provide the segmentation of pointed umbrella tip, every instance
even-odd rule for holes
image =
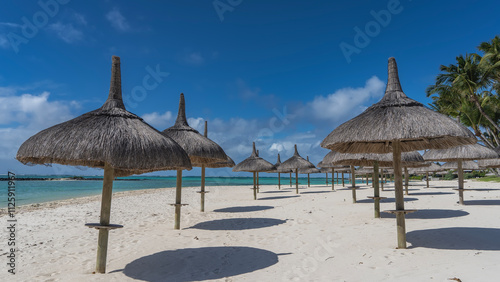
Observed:
[[[297,155],[298,155],[297,145],[295,143],[294,147],[295,151],[294,154]]]
[[[184,95],[182,92],[180,95],[179,106],[178,115],[175,124],[177,126],[181,126],[181,127],[185,126],[189,126],[187,122],[185,107],[185,102]]]
[[[402,89],[399,79],[397,63],[394,57],[390,57],[388,60],[388,77],[386,89],[386,94],[387,92],[398,91],[403,92]]]
[[[111,76],[109,93],[108,98],[101,108],[103,110],[109,110],[113,108],[118,108],[125,109],[125,107],[122,98],[121,80],[121,76],[120,57],[116,56],[112,56],[112,63]]]

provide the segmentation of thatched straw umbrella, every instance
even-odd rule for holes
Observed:
[[[241,162],[232,168],[234,172],[242,171],[249,172],[253,172],[253,180],[254,200],[258,200],[257,199],[256,172],[263,172],[272,171],[276,169],[274,165],[265,160],[258,156],[256,151],[255,142],[253,142],[253,150],[251,156]]]
[[[398,236],[398,248],[406,248],[405,215],[403,194],[401,168],[401,152],[406,152],[427,149],[442,149],[460,145],[472,144],[477,142],[475,136],[464,126],[448,117],[427,108],[420,103],[407,97],[402,90],[399,80],[396,62],[394,58],[390,58],[388,65],[388,81],[384,97],[377,103],[366,109],[363,113],[339,126],[334,130],[322,141],[321,146],[325,148],[344,153],[393,153],[393,161],[395,176],[395,184],[396,212]]]
[[[295,145],[294,148],[295,150],[294,155],[287,160],[281,164],[280,169],[285,170],[294,170],[296,175],[296,191],[297,195],[299,193],[298,188],[298,170],[301,169],[315,168],[315,165],[300,156],[297,149],[297,145]]]
[[[332,192],[334,189],[334,175],[336,168],[338,173],[339,169],[342,173],[342,183],[344,187],[344,179],[343,179],[345,170],[350,171],[350,166],[332,164],[331,160],[332,154],[335,154],[335,152],[329,152],[323,159],[323,160],[318,163],[318,167],[322,168],[322,172],[323,171],[327,172],[327,170],[331,170],[332,176]],[[328,185],[328,182],[325,184]],[[337,180],[338,182],[338,178],[337,176]]]
[[[432,161],[446,161],[448,162],[453,161],[457,161],[458,179],[459,203],[464,205],[463,198],[464,187],[463,170],[463,161],[469,160],[490,159],[498,158],[498,154],[493,150],[479,144],[475,144],[471,145],[459,146],[447,149],[439,149],[429,150],[425,152],[423,156],[425,160]]]
[[[473,161],[463,161],[462,164],[462,170],[478,170],[480,169],[479,164]],[[458,162],[445,162],[441,167],[442,169],[447,170],[458,170]]]
[[[315,168],[299,169],[299,173],[303,174],[307,174],[308,180],[308,187],[310,187],[310,174],[319,173],[321,173],[321,170],[317,169],[319,168],[313,167]],[[309,161],[309,157],[307,155],[306,160]]]
[[[179,145],[170,138],[166,138],[136,115],[126,111],[122,100],[120,58],[113,55],[110,89],[108,98],[102,107],[73,119],[44,130],[31,137],[21,145],[16,157],[19,161],[25,164],[58,164],[104,168],[103,187],[101,203],[100,223],[91,223],[86,225],[99,230],[97,255],[96,272],[105,274],[109,230],[124,227],[119,225],[110,224],[110,216],[113,180],[118,176],[124,176],[162,170],[181,169],[191,169],[191,165],[187,154]]]
[[[443,169],[440,165],[435,163],[431,163],[430,166],[424,167],[411,168],[410,172],[416,174],[425,173],[426,175],[426,185],[428,189],[429,187],[429,172],[436,172],[443,171]]]
[[[226,161],[228,157],[220,146],[211,140],[201,134],[196,130],[189,126],[186,116],[184,95],[181,92],[180,96],[178,116],[175,123],[172,127],[165,129],[162,133],[166,136],[171,138],[175,141],[187,152],[193,166],[200,167],[202,168],[202,178],[204,182],[204,168],[206,164],[217,162],[222,162]],[[181,206],[186,205],[181,203],[182,181],[182,170],[178,169],[177,172],[176,199],[175,205],[175,216],[174,229],[180,229]],[[201,194],[204,202],[204,190]]]
[[[317,166],[318,167],[320,168],[320,172],[325,173],[325,176],[326,186],[328,186],[328,174],[330,171],[331,170],[327,167],[324,167],[324,165],[322,161],[320,161]],[[333,174],[332,176],[332,182],[333,180]]]
[[[276,168],[274,172],[277,173],[278,173],[278,188],[281,189],[281,173],[278,169],[281,164],[280,155],[278,152],[277,158],[277,162],[275,164],[275,168]]]
[[[499,168],[500,166],[500,158],[496,158],[494,159],[486,159],[480,160],[478,161],[478,165],[483,168]],[[500,146],[494,149],[496,153],[497,152],[500,156]]]
[[[220,161],[206,164],[202,164],[201,171],[201,188],[199,192],[197,192],[201,194],[201,204],[200,208],[201,212],[205,212],[205,194],[209,192],[205,190],[205,168],[222,168],[229,167],[231,168],[235,166],[235,164],[233,160],[228,156],[227,155],[227,159],[224,161]],[[208,138],[207,125],[207,121],[205,121],[205,125],[204,136]]]

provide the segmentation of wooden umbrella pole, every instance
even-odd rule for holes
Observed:
[[[380,175],[381,179],[380,183],[381,185],[381,190],[384,191],[384,175],[383,170],[382,168],[382,173]]]
[[[298,168],[295,169],[296,177],[296,194],[299,194],[298,187]]]
[[[308,180],[308,187],[310,187],[310,175],[308,172],[307,176]]]
[[[280,191],[281,188],[280,187],[281,183],[280,174],[278,171],[278,180],[279,178],[278,185]]]
[[[409,175],[407,167],[404,167],[405,181],[405,194],[408,195],[409,195],[409,188],[408,190],[409,182]]]
[[[378,178],[379,170],[379,166],[378,161],[375,161],[373,166],[374,172],[373,176],[374,194],[374,206],[375,218],[380,218],[380,202],[379,183],[379,176]]]
[[[334,191],[334,169],[332,166],[332,191]]]
[[[257,192],[260,192],[259,175],[259,172],[256,173],[257,177]]]
[[[254,200],[257,200],[257,193],[256,178],[256,172],[253,172],[253,188]]]
[[[401,145],[399,141],[392,141],[393,155],[394,177],[396,208],[397,230],[398,248],[402,249],[406,249],[406,240],[405,219],[404,206],[403,183],[402,178],[401,155]]]
[[[355,175],[354,171],[355,173],[354,167],[355,166],[351,165],[351,181],[352,191],[353,203],[356,203],[356,194],[355,179]]]
[[[427,183],[426,187],[429,188],[429,172],[426,172],[426,185]]]
[[[205,165],[203,164],[202,163],[201,170],[201,205],[200,209],[202,213],[203,212],[205,211]]]
[[[174,229],[180,229],[181,206],[182,178],[182,170],[177,170],[176,189],[176,193],[175,212],[175,216]]]
[[[463,167],[463,163],[462,159],[460,159],[457,161],[458,165],[458,178],[459,186],[458,184],[459,198],[459,203],[460,205],[464,205],[464,182]]]
[[[343,170],[342,173],[342,186],[345,187],[344,174]]]
[[[325,175],[325,181],[327,187],[328,185],[328,172],[326,172]]]
[[[101,205],[100,221],[100,225],[104,226],[109,225],[110,221],[110,216],[112,193],[112,189],[114,177],[114,169],[107,163],[105,163],[103,181],[103,187]],[[99,229],[98,240],[97,254],[96,265],[96,273],[105,273],[106,271],[107,250],[108,246],[108,241],[109,229],[103,228]]]
[[[290,172],[290,187],[292,187],[292,172]]]

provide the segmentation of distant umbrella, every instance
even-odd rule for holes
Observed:
[[[336,153],[331,151],[325,156],[323,160],[318,163],[318,167],[322,168],[322,171],[331,170],[332,176],[332,190],[334,190],[334,176],[335,170],[343,172],[342,173],[342,182],[344,186],[343,173],[346,171],[350,171],[350,166],[338,165],[332,163],[327,159],[330,157],[330,155]],[[325,161],[325,158],[328,160]]]
[[[425,173],[426,175],[426,185],[428,189],[429,187],[429,172],[437,172],[444,171],[444,169],[439,165],[435,163],[431,163],[430,166],[421,167],[413,168],[409,171],[412,173],[417,174]]]
[[[462,166],[464,161],[469,160],[490,159],[499,158],[498,153],[493,150],[479,144],[472,144],[474,145],[457,146],[452,148],[446,149],[442,149],[438,150],[436,149],[425,152],[423,156],[425,160],[434,161],[457,161],[458,179],[459,203],[464,205],[463,197],[464,187],[463,170]]]
[[[462,170],[478,170],[480,169],[479,164],[473,161],[463,161],[462,164]],[[447,162],[441,166],[442,169],[447,170],[458,170],[458,162]]]
[[[321,173],[321,170],[317,169],[319,168],[313,167],[315,168],[299,169],[299,173],[306,174],[307,174],[308,180],[308,187],[310,187],[310,174]],[[306,160],[309,161],[309,157],[307,156]]]
[[[407,97],[402,90],[399,80],[396,62],[394,58],[390,58],[388,65],[388,81],[384,97],[377,103],[371,106],[361,114],[337,127],[322,141],[321,146],[328,149],[344,153],[393,153],[393,160],[395,175],[395,187],[396,209],[398,236],[398,248],[406,248],[405,213],[403,196],[401,166],[401,152],[406,152],[427,149],[442,149],[456,146],[477,143],[476,138],[466,127],[448,117],[427,108],[420,103]]]
[[[220,161],[201,165],[201,188],[199,192],[201,196],[201,203],[200,208],[201,212],[204,212],[205,208],[205,194],[208,193],[205,189],[205,168],[219,168],[230,167],[234,167],[235,164],[233,160],[228,156],[227,157],[225,161]],[[208,123],[206,120],[205,123],[204,137],[208,138]]]
[[[253,150],[251,156],[241,162],[232,168],[234,172],[244,171],[253,173],[253,180],[254,200],[257,200],[256,173],[259,172],[264,172],[276,170],[275,166],[257,155],[255,144],[253,141]]]
[[[281,164],[280,169],[285,170],[294,170],[296,175],[296,192],[298,195],[298,170],[300,169],[315,168],[315,165],[300,156],[297,149],[297,145],[294,146],[295,150],[294,155],[287,160]]]
[[[163,135],[171,138],[181,146],[187,153],[193,166],[198,167],[202,167],[207,164],[216,162],[227,161],[227,156],[222,148],[214,142],[201,134],[190,126],[187,121],[185,109],[185,101],[184,96],[181,92],[180,97],[178,115],[175,124],[171,127],[164,130]],[[174,229],[180,229],[181,206],[182,180],[182,171],[180,168],[177,172],[176,194],[175,211],[175,218]]]
[[[277,156],[277,161],[274,166],[276,168],[270,171],[266,171],[269,173],[278,173],[278,187],[280,190],[281,184],[281,175],[280,177],[281,172],[278,169],[281,164],[280,156],[279,152]]]
[[[100,223],[86,224],[99,230],[96,272],[105,274],[109,230],[122,227],[118,225],[110,224],[110,215],[113,181],[115,177],[162,170],[183,169],[191,169],[190,161],[185,151],[173,140],[164,136],[136,115],[126,111],[122,98],[120,62],[120,57],[112,56],[112,70],[109,97],[101,108],[87,113],[68,121],[51,127],[42,131],[31,137],[21,145],[16,157],[19,161],[25,164],[47,164],[54,163],[58,164],[104,168],[104,175],[100,219]]]

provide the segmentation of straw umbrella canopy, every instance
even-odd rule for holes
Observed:
[[[479,164],[473,161],[463,161],[462,164],[462,170],[478,170],[480,169]],[[447,170],[458,170],[458,162],[447,162],[441,166],[442,169]]]
[[[313,168],[311,168],[299,169],[299,173],[303,174],[307,174],[308,178],[308,187],[310,187],[310,174],[319,173],[321,173],[321,170],[315,167]],[[308,157],[307,155],[306,160],[309,161],[309,156]]]
[[[175,142],[171,138],[166,138],[136,115],[126,111],[122,98],[120,62],[120,57],[113,56],[109,97],[101,108],[87,113],[68,121],[51,127],[42,131],[31,137],[20,146],[16,158],[24,164],[50,164],[54,163],[66,165],[85,166],[104,169],[103,186],[100,219],[100,223],[92,223],[86,225],[99,230],[96,272],[105,274],[109,230],[122,227],[118,225],[110,224],[110,215],[113,181],[115,177],[162,170],[181,169],[191,169],[190,161],[186,152]]]
[[[281,189],[281,171],[278,170],[278,169],[281,164],[280,154],[278,153],[277,157],[277,161],[274,166],[276,168],[270,171],[267,171],[267,173],[278,173],[278,188]]]
[[[493,150],[479,144],[475,144],[471,145],[457,146],[452,148],[446,149],[439,149],[429,150],[425,152],[423,156],[425,160],[434,161],[446,161],[448,162],[453,161],[457,161],[458,179],[459,203],[464,205],[463,198],[464,187],[463,170],[463,161],[471,160],[488,159],[493,159],[499,157],[498,153]]]
[[[294,155],[287,160],[281,164],[280,169],[285,170],[294,170],[296,175],[296,191],[297,195],[299,193],[298,188],[298,170],[300,169],[315,168],[315,165],[300,156],[297,149],[297,145],[295,145],[294,148],[295,150]]]
[[[377,103],[371,106],[358,116],[344,123],[331,132],[322,142],[321,146],[328,149],[344,153],[393,153],[393,162],[395,174],[396,213],[398,234],[398,248],[406,248],[405,215],[403,195],[401,169],[401,152],[406,152],[427,149],[442,149],[455,146],[477,143],[476,138],[466,127],[446,116],[428,109],[418,102],[407,97],[402,90],[399,80],[396,62],[394,58],[389,58],[388,67],[388,81],[384,97]]]
[[[202,180],[204,183],[204,169],[206,164],[217,162],[222,162],[227,160],[227,156],[222,148],[214,142],[201,134],[196,130],[189,126],[186,116],[184,95],[181,92],[180,97],[178,115],[175,124],[171,127],[164,130],[163,135],[171,138],[179,144],[187,153],[193,166],[202,168]],[[181,204],[182,174],[182,170],[178,169],[177,172],[176,195],[175,210],[175,216],[174,229],[180,229],[181,208],[184,204]],[[201,194],[204,202],[204,190]]]
[[[258,172],[263,172],[272,171],[276,169],[274,165],[269,162],[258,156],[256,151],[255,142],[253,142],[253,150],[251,156],[241,162],[232,168],[234,172],[242,171],[249,172],[253,172],[253,180],[254,200],[257,200],[256,174]]]
[[[478,163],[479,166],[485,168],[500,168],[500,158],[497,158],[493,159],[487,159],[479,160]],[[497,152],[500,156],[500,146],[494,149],[496,153]]]

